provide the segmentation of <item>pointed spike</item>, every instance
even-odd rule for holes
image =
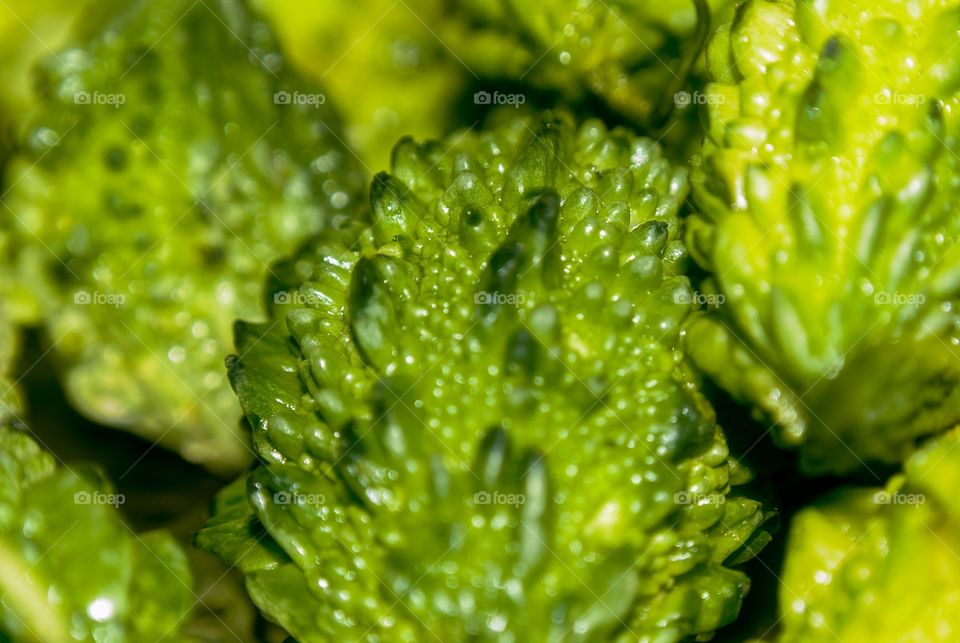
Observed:
[[[788,194],[788,215],[792,221],[792,226],[800,241],[805,253],[822,252],[826,250],[826,240],[812,200],[813,200],[812,190],[806,190],[802,185],[792,184]]]
[[[473,205],[467,205],[461,209],[459,215],[458,238],[460,243],[465,249],[478,256],[482,256],[491,252],[503,235],[502,223],[499,219],[497,208],[493,207],[484,208]]]
[[[892,206],[892,199],[888,196],[884,195],[873,201],[865,207],[864,211],[860,218],[861,223],[856,242],[856,254],[859,261],[865,265],[872,265],[875,251],[878,245],[879,239],[883,231],[883,223]]]
[[[544,455],[531,451],[522,459],[523,477],[521,515],[520,522],[517,528],[520,547],[517,564],[517,575],[522,577],[532,572],[545,558],[549,550],[549,543],[551,539],[550,513],[551,493],[548,472]]]
[[[394,277],[385,273],[396,271],[386,270],[391,260],[381,256],[376,258],[365,258],[358,261],[350,287],[348,305],[350,324],[359,352],[365,361],[375,368],[382,369],[392,360],[396,351],[396,343],[393,338],[398,329],[398,322],[395,303],[390,295],[388,283]]]
[[[527,219],[531,227],[544,237],[551,239],[555,237],[560,210],[560,196],[552,189],[548,189],[537,194],[533,203],[527,211]]]
[[[501,302],[503,298],[499,296],[514,293],[520,276],[528,260],[523,244],[516,242],[509,242],[496,250],[490,258],[487,267],[482,296],[479,300],[480,305],[486,307],[489,312],[495,311],[503,306]]]
[[[661,221],[646,221],[632,230],[624,244],[625,257],[629,259],[639,256],[648,255],[659,255],[667,242],[669,233],[669,226]]]
[[[475,471],[479,477],[484,490],[496,489],[504,474],[510,457],[511,443],[508,434],[502,426],[496,426],[487,432],[480,443],[476,456]]]
[[[536,338],[525,328],[518,329],[506,344],[505,372],[509,375],[516,375],[523,374],[530,377],[537,371],[537,367],[540,357],[540,345]]]
[[[417,142],[411,136],[404,136],[395,145],[391,153],[391,173],[396,179],[409,186],[423,186],[428,184],[436,188],[442,188],[445,182],[444,173],[444,161],[448,151],[444,145],[437,141],[430,140]]]
[[[439,500],[450,498],[453,484],[451,475],[444,463],[441,454],[433,453],[430,459],[430,469],[432,484],[432,493],[433,497]]]
[[[405,184],[396,178],[384,172],[380,172],[373,178],[370,194],[374,236],[379,244],[384,245],[402,237],[413,237],[418,224],[426,214],[426,209],[416,196],[412,194]]]
[[[560,197],[553,189],[536,192],[524,216],[518,218],[509,234],[510,239],[521,244],[544,283],[547,288],[559,287],[561,269],[560,246],[558,242],[558,225],[560,213]]]
[[[532,191],[555,183],[556,164],[561,144],[558,129],[549,121],[543,121],[535,133],[531,133],[529,141],[516,163],[507,176],[501,197],[504,207],[508,210],[520,207],[522,199]]]
[[[817,65],[814,79],[807,88],[797,115],[796,135],[799,140],[822,143],[833,149],[847,149],[844,121],[850,105],[855,104],[856,94],[861,83],[862,71],[857,55],[850,45],[838,36],[832,36],[825,42]]]

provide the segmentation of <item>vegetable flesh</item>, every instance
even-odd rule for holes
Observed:
[[[263,317],[259,284],[270,262],[287,253],[357,199],[363,176],[333,130],[338,124],[329,107],[283,100],[294,92],[320,91],[284,66],[266,26],[249,15],[241,2],[138,2],[74,47],[45,62],[40,75],[40,104],[25,127],[24,150],[10,169],[6,225],[16,278],[11,300],[17,321],[42,324],[63,367],[65,387],[74,406],[99,423],[125,428],[180,451],[186,458],[221,471],[236,471],[249,460],[250,452],[239,423],[240,413],[223,373],[222,360],[232,350],[231,325],[236,317]]]
[[[524,0],[458,0],[446,26],[447,39],[472,69],[489,80],[520,79],[529,85],[556,91],[568,99],[581,99],[586,93],[601,97],[611,108],[638,125],[649,125],[665,116],[661,111],[676,97],[667,93],[667,88],[684,89],[690,102],[677,101],[681,111],[680,130],[690,138],[698,137],[693,124],[681,116],[696,114],[693,90],[699,84],[683,82],[690,69],[683,69],[687,58],[698,62],[696,78],[701,77],[702,63],[698,58],[698,15],[694,0],[668,0],[660,2],[553,0],[538,3],[535,10]],[[732,3],[727,0],[711,0],[705,3],[713,13],[724,12]],[[678,147],[689,143],[677,137]]]
[[[185,554],[168,533],[154,532],[137,535],[119,519],[117,508],[124,500],[93,470],[63,468],[25,432],[5,426],[0,429],[0,591],[4,597],[0,609],[0,629],[5,641],[24,642],[110,641],[137,643],[144,641],[186,641],[178,632],[193,604],[190,573]]]
[[[925,445],[907,460],[904,473],[893,477],[883,489],[841,490],[802,512],[795,519],[790,533],[780,601],[784,629],[780,641],[789,643],[838,638],[849,643],[921,641],[925,643],[955,641],[960,634],[960,592],[955,581],[960,575],[960,563],[955,553],[960,545],[960,525],[955,498],[960,469],[957,429]]]
[[[689,342],[697,363],[737,398],[749,402],[780,427],[781,442],[801,449],[804,467],[813,472],[844,472],[874,461],[899,462],[918,437],[947,428],[960,417],[960,339],[957,310],[960,281],[960,222],[954,211],[959,188],[956,53],[942,49],[960,26],[960,6],[955,2],[804,2],[744,2],[734,19],[716,31],[708,51],[708,64],[714,78],[702,161],[693,174],[694,196],[702,214],[689,222],[690,251],[713,275],[707,286],[726,298],[716,313],[691,325]]]
[[[352,640],[553,640],[558,641],[673,640],[718,628],[735,616],[749,581],[723,563],[748,557],[766,542],[767,511],[753,500],[726,493],[747,476],[729,457],[722,433],[679,348],[681,324],[692,308],[676,214],[686,192],[686,173],[663,160],[655,143],[592,121],[576,128],[568,116],[548,114],[541,119],[515,118],[480,133],[464,133],[444,143],[403,140],[394,148],[393,173],[377,175],[371,189],[371,225],[349,219],[316,239],[278,269],[268,288],[278,302],[270,325],[237,324],[238,357],[229,362],[231,379],[252,426],[261,465],[224,493],[198,543],[246,571],[253,601],[301,641]]]
[[[344,106],[344,136],[372,173],[389,167],[391,146],[400,134],[420,138],[441,136],[456,126],[457,101],[473,72],[450,52],[448,42],[436,34],[445,0],[328,0],[324,2],[306,3],[299,0],[253,0],[252,4],[263,12],[275,26],[287,54],[306,74],[323,82],[335,104]]]

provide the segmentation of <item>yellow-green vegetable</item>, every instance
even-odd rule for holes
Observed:
[[[450,52],[450,44],[437,33],[446,0],[327,0],[323,2],[304,2],[300,0],[252,0],[275,25],[289,59],[312,78],[322,80],[335,104],[343,105],[346,139],[373,172],[388,168],[392,144],[401,136],[408,135],[420,138],[441,136],[457,123],[457,99],[467,82],[473,79],[472,71]]]
[[[677,213],[687,191],[686,171],[663,160],[657,144],[592,120],[578,126],[564,113],[506,120],[483,131],[455,134],[447,142],[402,140],[394,147],[392,173],[376,175],[371,188],[371,225],[346,217],[278,268],[267,289],[275,320],[264,324],[237,323],[238,356],[229,361],[232,382],[251,423],[260,465],[223,494],[198,542],[244,570],[253,601],[301,642],[445,640],[449,641],[674,641],[711,631],[735,618],[749,582],[733,565],[749,557],[770,539],[762,525],[771,514],[757,502],[729,491],[747,475],[729,456],[725,440],[679,346],[682,323],[692,309]]]
[[[271,262],[294,249],[335,214],[355,207],[364,177],[334,131],[339,125],[321,89],[289,70],[276,49],[269,29],[236,1],[137,1],[78,46],[46,60],[39,72],[40,103],[23,128],[23,150],[10,167],[3,222],[7,256],[13,257],[11,305],[15,320],[42,326],[61,368],[68,395],[78,409],[98,422],[131,430],[181,452],[188,459],[222,471],[237,471],[252,456],[223,369],[223,357],[232,351],[231,324],[236,317],[261,317],[260,284]]]
[[[960,486],[960,433],[956,429],[922,447],[907,460],[904,473],[893,477],[883,489],[850,489],[838,491],[797,515],[790,533],[779,601],[782,617],[782,643],[840,640],[846,643],[947,643],[960,639],[960,556],[960,506],[957,502],[957,490]]]
[[[689,223],[690,252],[713,274],[706,288],[724,300],[715,312],[690,326],[689,344],[698,363],[736,397],[748,402],[779,427],[780,442],[800,449],[806,470],[843,472],[874,461],[900,462],[919,437],[945,429],[960,418],[960,225],[955,206],[960,193],[959,50],[946,47],[960,29],[960,3],[943,0],[749,0],[714,36],[706,57],[715,82],[709,92],[707,138],[693,181],[695,200],[702,214]]]
[[[120,520],[118,509],[125,499],[100,478],[98,472],[84,468],[64,468],[25,432],[5,425],[0,430],[0,640],[21,643],[100,643],[187,642],[179,632],[196,600],[191,588],[191,577],[184,552],[167,533],[155,532],[137,535]]]

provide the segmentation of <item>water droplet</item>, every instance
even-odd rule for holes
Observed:
[[[489,617],[488,624],[488,628],[491,630],[499,633],[505,631],[507,623],[506,618],[499,614]]]
[[[346,192],[341,191],[337,191],[331,198],[331,202],[334,208],[339,209],[346,207],[349,202],[349,197]]]
[[[87,614],[94,620],[98,622],[104,622],[113,616],[115,609],[114,603],[110,598],[100,597],[91,602],[87,608]]]

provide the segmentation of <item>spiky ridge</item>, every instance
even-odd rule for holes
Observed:
[[[692,184],[704,217],[691,222],[691,253],[714,273],[713,282],[727,298],[718,315],[692,326],[690,340],[696,360],[734,394],[755,404],[782,427],[782,440],[801,447],[808,469],[843,471],[870,460],[900,460],[918,436],[947,427],[960,416],[960,361],[957,308],[960,280],[960,220],[954,210],[960,187],[958,152],[957,52],[943,48],[960,27],[960,5],[945,1],[749,1],[741,7],[735,20],[717,31],[707,55],[716,82],[710,90],[708,137]]]
[[[960,469],[960,433],[955,429],[923,446],[907,460],[904,473],[893,477],[883,489],[844,489],[804,510],[793,520],[784,570],[780,604],[782,616],[782,643],[805,643],[809,641],[840,640],[851,643],[918,641],[934,643],[956,641],[960,635],[960,592],[955,581],[960,573],[960,561],[956,554],[960,545],[960,515],[955,497]]]
[[[236,317],[263,318],[259,286],[270,262],[291,252],[335,213],[353,207],[365,181],[328,127],[337,126],[328,105],[318,105],[318,88],[285,70],[266,25],[248,14],[243,4],[234,0],[195,3],[185,0],[139,1],[104,26],[93,22],[83,44],[48,60],[40,76],[41,103],[25,128],[23,152],[10,170],[7,222],[20,292],[13,295],[21,320],[45,323],[57,355],[65,363],[67,392],[79,410],[105,424],[130,428],[180,451],[190,460],[233,472],[250,459],[239,429],[239,411],[222,370],[222,358],[232,350],[231,326]]]
[[[238,357],[230,362],[231,379],[254,427],[254,441],[264,464],[250,475],[248,494],[257,520],[244,511],[237,487],[227,492],[200,543],[246,569],[255,602],[301,641],[370,640],[624,641],[644,637],[663,642],[714,629],[735,617],[748,583],[745,575],[722,566],[763,544],[753,530],[768,517],[753,500],[725,498],[735,472],[711,408],[698,391],[678,346],[682,322],[691,310],[689,283],[680,271],[686,252],[677,239],[677,210],[687,192],[685,171],[663,161],[655,144],[591,121],[578,128],[563,114],[517,119],[479,134],[467,132],[444,143],[402,140],[393,151],[393,174],[376,176],[372,189],[372,228],[353,221],[319,239],[274,273],[280,276],[271,289],[293,341],[279,321],[271,325],[238,324]],[[285,554],[261,543],[245,558],[243,552],[261,537],[259,521]]]

